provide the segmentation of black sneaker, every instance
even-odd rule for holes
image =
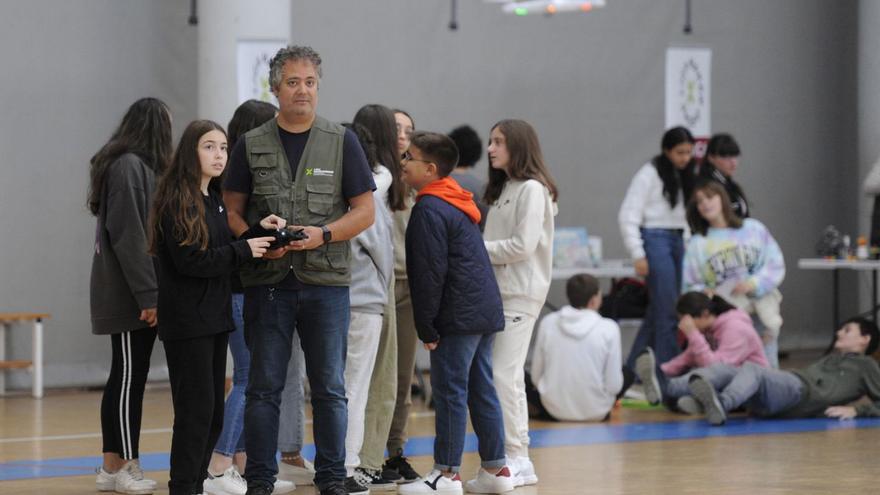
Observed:
[[[370,490],[362,485],[356,481],[354,477],[347,477],[344,484],[345,493],[352,495],[369,495]],[[324,491],[322,490],[322,495],[324,495]]]
[[[320,490],[320,495],[347,495],[350,493],[357,493],[355,492],[349,492],[346,488],[345,484],[341,482],[333,482],[333,483],[321,489]],[[369,493],[367,491],[362,493]]]
[[[386,470],[396,471],[403,478],[403,482],[409,482],[414,481],[420,478],[420,476],[412,467],[407,460],[401,453],[388,459],[382,468]]]
[[[257,486],[255,487],[248,487],[247,492],[246,490],[246,495],[271,495],[273,491],[273,487],[267,486]]]
[[[378,470],[373,471],[361,467],[355,468],[354,479],[359,485],[368,487],[370,491],[381,492],[391,491],[392,492],[397,490],[395,482],[385,478],[380,474]]]
[[[380,473],[380,477],[394,483],[405,483],[406,481],[400,473],[395,470],[389,469],[383,467]]]

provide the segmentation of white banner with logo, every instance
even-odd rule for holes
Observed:
[[[269,81],[269,65],[271,60],[278,51],[287,45],[286,40],[237,40],[237,71],[238,103],[240,104],[250,99],[254,99],[275,104],[274,96],[271,92]]]
[[[665,104],[665,129],[681,125],[689,129],[695,137],[707,137],[711,135],[711,48],[701,48],[673,47],[667,49],[666,60]]]

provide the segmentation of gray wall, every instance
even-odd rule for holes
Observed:
[[[501,117],[520,117],[534,123],[562,192],[557,225],[584,225],[605,239],[606,258],[624,256],[615,218],[622,195],[634,171],[657,151],[663,124],[664,52],[670,44],[699,44],[713,48],[713,129],[733,131],[745,149],[739,178],[752,200],[757,217],[769,225],[788,258],[789,274],[785,284],[783,347],[794,348],[824,346],[830,333],[829,274],[799,272],[795,259],[811,254],[820,229],[829,222],[854,232],[857,218],[856,91],[857,3],[808,0],[694,2],[694,36],[682,36],[683,2],[616,0],[590,14],[519,18],[502,14],[498,6],[474,0],[461,2],[460,31],[447,31],[449,1],[375,0],[301,0],[293,3],[292,41],[314,45],[325,58],[320,111],[330,118],[348,120],[362,103],[378,102],[411,110],[418,127],[444,131],[465,121],[485,132]],[[0,310],[46,310],[54,315],[47,325],[47,385],[101,383],[110,357],[107,339],[89,335],[88,284],[94,222],[84,208],[88,159],[106,139],[129,104],[139,96],[154,95],[166,100],[173,109],[176,134],[197,112],[197,29],[186,25],[189,1],[40,0],[31,2],[4,2],[0,8],[0,43],[5,47],[4,70],[0,72],[0,230],[4,233],[0,255]],[[23,328],[9,342],[16,357],[30,353],[29,337]],[[156,365],[161,365],[161,347],[156,347]],[[29,383],[21,375],[10,383]]]
[[[183,123],[195,118],[196,92],[196,30],[187,25],[188,1],[40,0],[26,2],[3,2],[0,6],[0,46],[4,46],[3,69],[0,73],[0,226],[0,311],[39,311],[53,314],[46,324],[46,382],[49,386],[100,382],[106,379],[110,353],[109,339],[91,336],[88,305],[89,278],[95,223],[85,207],[89,157],[109,138],[128,106],[140,96],[156,96],[170,104],[178,136]],[[16,328],[8,343],[8,351],[18,358],[30,354],[30,329]],[[9,373],[9,384],[30,383],[27,374]],[[155,364],[161,366],[163,352],[157,346]]]
[[[292,27],[293,42],[313,45],[325,59],[319,111],[335,119],[350,119],[361,103],[377,102],[410,110],[418,128],[445,131],[465,121],[487,134],[491,124],[504,117],[522,117],[537,127],[547,159],[562,192],[557,226],[584,225],[604,239],[606,258],[625,256],[616,221],[617,210],[632,174],[658,150],[663,127],[665,50],[669,45],[694,44],[712,47],[712,129],[733,132],[744,149],[738,178],[751,199],[755,216],[767,224],[784,249],[789,270],[782,290],[785,296],[782,344],[786,349],[826,345],[831,327],[829,273],[805,273],[796,268],[796,259],[811,255],[821,229],[830,222],[851,233],[856,227],[856,177],[856,84],[857,2],[783,1],[694,2],[693,36],[682,35],[684,2],[616,0],[589,14],[517,17],[502,14],[498,5],[475,1],[461,2],[460,31],[448,31],[449,1],[378,0],[364,2],[327,0],[294,3]],[[561,303],[563,296],[555,289],[550,297]],[[856,307],[843,305],[844,313]]]

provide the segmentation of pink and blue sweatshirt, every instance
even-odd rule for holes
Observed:
[[[661,370],[668,376],[678,376],[694,368],[706,367],[718,363],[740,366],[747,361],[765,367],[769,366],[761,339],[752,324],[751,316],[739,309],[731,309],[719,315],[705,336],[701,331],[695,331],[688,334],[688,347],[676,357],[661,365]]]
[[[686,249],[683,272],[683,292],[702,291],[708,288],[714,289],[726,283],[733,283],[749,280],[755,288],[754,292],[748,295],[755,298],[760,298],[777,288],[783,281],[785,274],[785,265],[783,255],[777,243],[765,226],[755,219],[746,218],[740,228],[709,228],[705,235],[696,234],[691,237]]]

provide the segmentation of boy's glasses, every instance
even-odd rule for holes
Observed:
[[[403,162],[407,162],[411,161],[418,162],[427,163],[425,164],[432,163],[432,162],[424,160],[416,159],[413,157],[409,151],[408,151],[403,154],[402,160]]]

